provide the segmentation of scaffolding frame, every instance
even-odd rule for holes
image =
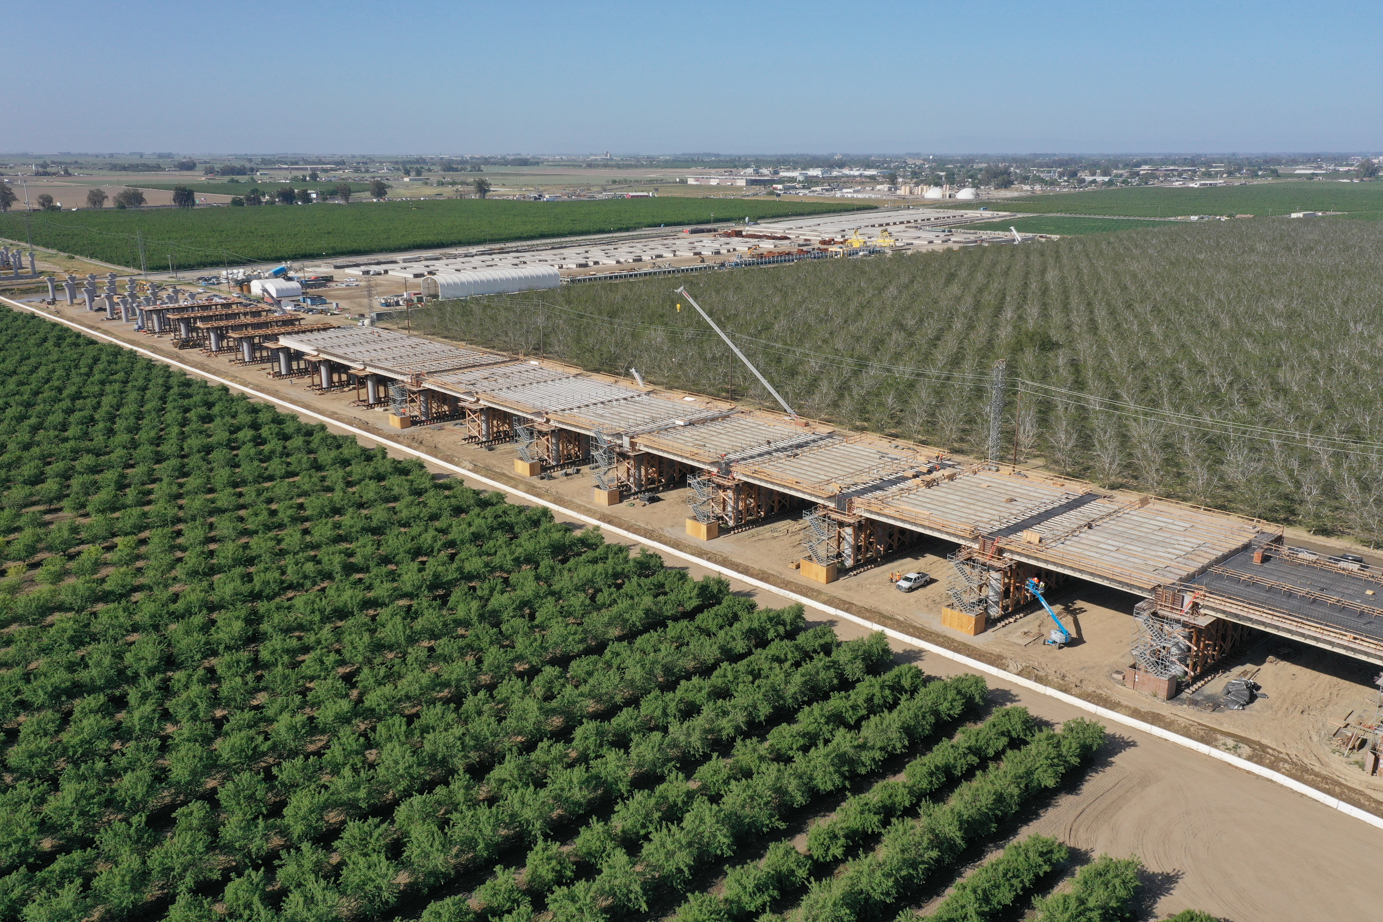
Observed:
[[[949,567],[946,591],[954,609],[972,617],[985,613],[987,606],[988,584],[988,568],[974,557],[968,548],[963,548],[948,556]]]
[[[1135,619],[1139,621],[1131,651],[1136,662],[1142,669],[1145,659],[1151,666],[1143,670],[1163,679],[1170,678],[1165,672],[1169,668],[1180,668],[1187,681],[1192,681],[1206,674],[1222,660],[1243,645],[1254,634],[1251,627],[1205,613],[1200,609],[1200,594],[1187,595],[1160,587],[1152,599],[1142,600],[1134,609]],[[1175,667],[1167,662],[1169,658],[1175,662]],[[1186,599],[1183,607],[1179,599]]]
[[[515,424],[513,431],[517,453],[522,461],[529,463],[542,461],[539,451],[536,429],[532,421]]]
[[[1069,578],[1064,574],[1047,570],[1025,561],[1001,556],[1002,550],[993,539],[983,539],[979,548],[962,547],[948,557],[947,594],[954,604],[949,607],[971,616],[985,614],[991,627],[1004,617],[1019,613],[1037,600],[1028,585],[1034,577],[1050,588],[1060,585]]]
[[[618,490],[620,486],[617,468],[619,458],[615,443],[605,431],[598,429],[593,432],[591,444],[591,467],[597,487],[603,491]]]
[[[1155,600],[1144,600],[1134,607],[1136,630],[1131,653],[1139,671],[1161,679],[1184,679],[1192,675],[1189,663],[1192,646],[1190,634],[1191,625],[1160,613]]]

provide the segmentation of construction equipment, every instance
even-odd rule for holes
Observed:
[[[897,241],[888,229],[884,229],[880,233],[872,245],[879,247],[892,247],[897,245]]]
[[[1054,645],[1060,650],[1072,639],[1070,634],[1051,607],[1046,601],[1043,595],[1043,584],[1035,577],[1028,580],[1026,587],[1038,600],[1057,626],[1050,634],[1048,639],[1043,642],[1047,645]]]
[[[857,249],[862,248],[866,245],[866,241],[861,235],[860,229],[856,229],[851,237],[846,242],[849,247]]]
[[[746,366],[786,412],[789,418],[796,420],[798,416],[787,402],[721,329],[689,294],[684,287],[680,287],[673,292],[685,298],[688,302],[697,312],[713,329],[741,361]],[[680,303],[677,308],[680,312]]]
[[[1021,244],[1022,242],[1022,237],[1013,225],[1010,229],[1014,236],[1015,242]]]

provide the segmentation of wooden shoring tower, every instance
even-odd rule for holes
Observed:
[[[635,494],[665,490],[679,484],[687,474],[688,467],[681,462],[650,453],[637,451],[628,454],[618,452],[614,473],[617,487],[623,493]]]
[[[473,444],[490,445],[510,442],[514,440],[514,417],[509,413],[488,407],[463,405],[461,409],[462,413],[462,421],[466,431],[465,441]]]
[[[461,401],[455,396],[438,392],[413,384],[408,384],[406,388],[407,394],[407,414],[414,424],[420,426],[433,425],[463,418],[465,410]]]
[[[819,565],[838,564],[841,569],[857,568],[876,563],[913,543],[920,537],[917,533],[892,524],[875,521],[858,514],[840,511],[829,506],[819,505],[804,516],[810,526],[804,543],[810,556]]]
[[[545,460],[545,467],[557,468],[585,463],[590,458],[590,437],[582,433],[557,427],[545,426],[539,428],[539,440]]]
[[[803,502],[795,497],[727,475],[713,472],[704,472],[701,476],[689,475],[688,482],[693,490],[691,501],[693,515],[699,521],[705,523],[715,522],[727,528],[734,528],[760,521],[786,512]]]

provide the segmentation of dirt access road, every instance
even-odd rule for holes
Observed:
[[[1088,856],[1137,854],[1147,863],[1157,917],[1192,907],[1242,922],[1354,918],[1377,901],[1373,878],[1383,853],[1383,832],[1275,784],[1147,734],[1112,725],[1112,740],[1100,764],[1079,790],[1062,795],[1024,830],[1053,834]],[[348,394],[317,394],[301,384],[267,378],[257,367],[234,367],[223,359],[172,349],[166,341],[135,333],[126,325],[101,322],[81,309],[63,307],[49,313],[372,433],[379,444],[406,445],[567,506],[758,577],[781,578],[789,551],[799,539],[790,523],[750,530],[703,546],[675,534],[686,511],[674,495],[652,505],[599,509],[587,503],[592,485],[588,474],[541,482],[520,481],[510,474],[513,452],[467,447],[452,426],[396,432],[388,429],[383,413],[350,407]],[[907,597],[888,587],[884,571],[873,571],[817,591],[805,582],[790,588],[936,641],[955,640],[927,629],[938,600],[920,592]],[[1051,679],[1058,686],[1085,681],[1076,659],[1046,661],[1049,676],[1037,668],[1054,650],[1036,652],[1003,636],[1028,630],[1019,621],[964,652],[975,654],[1013,647],[1015,671]],[[1111,645],[1105,623],[1127,618],[1094,592],[1066,600],[1088,642],[1059,652],[1101,651]],[[1196,711],[1176,720],[1176,708],[1136,697],[1132,703],[1104,694],[1115,687],[1106,677],[1107,688],[1074,687],[1122,710],[1215,738],[1218,731]],[[1084,712],[1001,679],[986,678],[999,694],[1055,724]],[[962,670],[954,661],[900,644],[899,652],[933,675],[951,675]],[[1228,740],[1267,762],[1275,755],[1268,746],[1237,733]],[[770,592],[739,582],[734,588],[770,605],[783,603]],[[833,622],[841,637],[860,636],[864,630],[851,622]],[[1356,774],[1355,801],[1370,800],[1373,793]],[[1263,711],[1258,723],[1293,721]],[[936,554],[923,552],[914,558],[930,565]],[[1283,671],[1309,671],[1304,664],[1288,665]]]

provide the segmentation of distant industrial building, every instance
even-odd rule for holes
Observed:
[[[750,186],[770,186],[773,182],[773,177],[769,175],[727,174],[723,175],[710,175],[688,176],[686,181],[688,185],[733,186],[745,187]]]

